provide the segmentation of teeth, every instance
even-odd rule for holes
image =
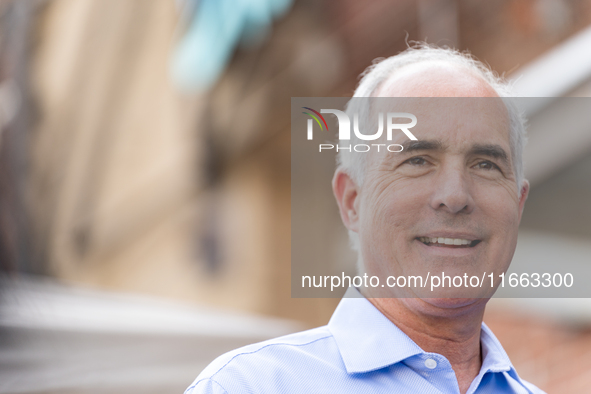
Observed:
[[[429,237],[420,237],[419,239],[421,242],[429,244],[430,243],[435,243],[449,245],[468,245],[472,242],[470,240],[462,239],[457,239],[438,237],[439,238]]]

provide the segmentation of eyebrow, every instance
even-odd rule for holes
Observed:
[[[444,150],[443,144],[439,141],[435,140],[423,140],[419,141],[409,140],[402,144],[403,148],[403,152],[410,152],[424,150]]]
[[[509,161],[508,156],[505,150],[501,146],[494,144],[477,144],[472,147],[469,153],[473,155],[482,155],[501,160],[504,164],[509,165]]]

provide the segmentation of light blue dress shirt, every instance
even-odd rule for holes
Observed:
[[[365,298],[343,298],[334,313],[328,325],[251,345],[229,352],[212,362],[197,378],[184,394],[213,393],[217,394],[252,393],[417,393],[425,394],[460,393],[456,377],[448,360],[440,354],[425,352]],[[481,332],[482,366],[480,372],[472,382],[467,394],[504,393],[544,393],[539,389],[519,378],[501,344],[483,322]]]

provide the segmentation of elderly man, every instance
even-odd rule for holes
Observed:
[[[342,153],[333,180],[333,189],[342,218],[358,250],[360,270],[385,282],[385,277],[444,271],[451,274],[487,272],[494,276],[507,270],[516,246],[517,231],[529,187],[522,175],[521,155],[524,129],[519,113],[500,98],[508,96],[505,86],[484,66],[471,58],[451,50],[419,46],[378,63],[366,72],[354,97],[401,97],[419,121],[413,132],[419,141],[409,140],[405,134],[394,135],[392,141],[405,147],[402,151],[361,155]],[[486,303],[494,290],[491,286],[468,291],[442,288],[433,293],[424,289],[370,287],[352,288],[336,309],[327,326],[245,347],[221,356],[205,369],[188,389],[187,393],[535,393],[542,392],[519,377],[499,342],[482,321]]]

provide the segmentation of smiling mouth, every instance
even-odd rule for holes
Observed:
[[[455,238],[433,237],[418,237],[416,239],[428,246],[447,247],[462,247],[466,248],[475,246],[482,241],[480,240],[471,240]]]

